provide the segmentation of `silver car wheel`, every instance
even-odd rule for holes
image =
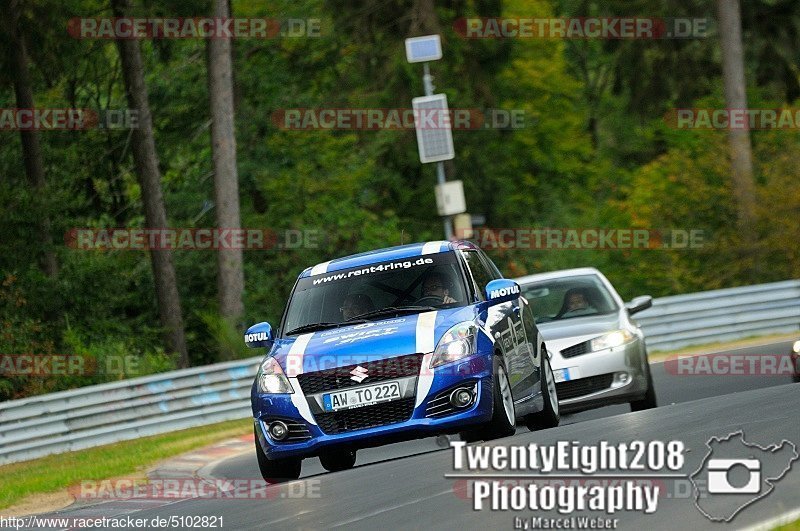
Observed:
[[[500,390],[506,417],[510,425],[514,426],[516,422],[513,399],[505,369],[500,365],[498,373],[498,381],[500,386]]]
[[[559,407],[558,400],[553,398],[556,397],[556,389],[553,372],[552,371],[549,360],[546,360],[546,370],[546,375],[548,394],[548,399],[551,405],[553,412],[557,417],[559,413]]]

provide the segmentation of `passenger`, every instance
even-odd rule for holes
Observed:
[[[375,310],[374,303],[368,295],[360,293],[353,293],[346,296],[343,305],[340,309],[344,321],[346,321],[358,316]]]

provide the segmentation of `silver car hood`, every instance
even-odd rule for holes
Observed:
[[[559,351],[565,348],[620,328],[620,320],[619,311],[607,314],[572,318],[561,320],[541,323],[537,322],[537,327],[545,340],[549,351]]]

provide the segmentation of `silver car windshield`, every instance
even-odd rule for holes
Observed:
[[[580,317],[613,313],[619,310],[619,307],[599,277],[595,275],[581,275],[540,281],[525,284],[521,287],[522,294],[531,304],[537,323],[562,320]]]
[[[403,309],[425,311],[429,308],[451,308],[467,305],[467,292],[455,253],[444,252],[435,254],[370,264],[354,268],[311,276],[300,279],[288,306],[283,329],[287,333],[319,323],[330,326],[356,320],[360,318],[373,319],[386,318],[380,310]]]

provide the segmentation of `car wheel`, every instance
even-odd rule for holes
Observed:
[[[334,472],[346,470],[351,468],[354,466],[356,459],[356,450],[336,450],[323,453],[319,456],[323,468],[330,472]]]
[[[280,483],[298,479],[301,471],[301,458],[293,458],[272,460],[267,458],[262,449],[259,443],[257,434],[255,434],[255,447],[259,469],[264,480],[268,483]]]
[[[542,411],[529,415],[525,419],[525,423],[528,429],[532,431],[550,428],[558,426],[560,422],[560,415],[557,394],[554,377],[546,350],[542,356],[543,371],[542,372],[542,391],[544,402],[544,407]]]
[[[648,388],[643,398],[630,402],[630,407],[633,412],[656,408],[657,406],[657,401],[654,384],[653,385],[652,374],[648,361],[647,368],[647,382]]]
[[[500,356],[493,356],[493,414],[491,420],[483,427],[483,440],[490,440],[513,435],[516,430],[516,419],[512,394],[511,393],[511,387],[505,366]]]

